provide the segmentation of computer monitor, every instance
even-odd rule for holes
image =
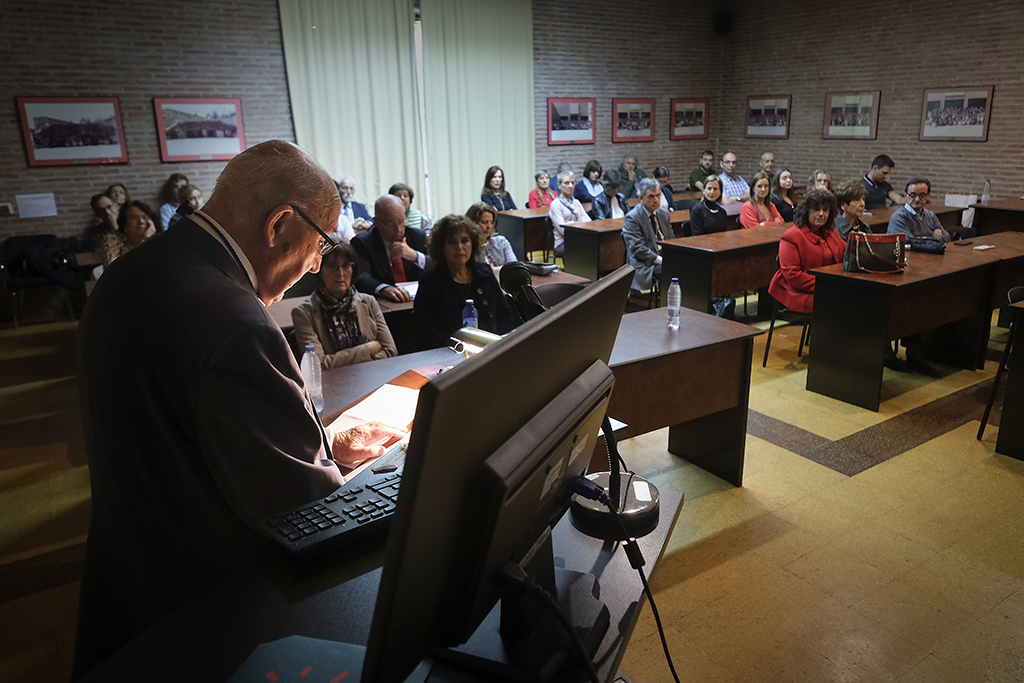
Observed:
[[[607,366],[628,295],[633,269],[626,265],[532,320],[462,364],[432,380],[421,389],[370,633],[362,681],[377,683],[401,682],[429,653],[464,643],[502,594],[495,571],[507,561],[532,563],[542,583],[550,585],[550,539],[544,537],[569,505],[568,480],[587,468],[610,392],[611,376]]]

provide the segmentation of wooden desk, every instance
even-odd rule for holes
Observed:
[[[753,338],[763,333],[757,328],[687,309],[681,310],[679,331],[668,330],[665,308],[627,314],[623,316],[609,363],[616,377],[608,414],[628,425],[616,433],[621,438],[628,438],[669,426],[669,450],[736,486],[742,485]],[[607,470],[606,463],[598,469]]]
[[[1006,199],[991,201],[987,204],[976,204],[971,207],[975,209],[974,226],[977,230],[979,235],[989,234],[1007,231],[1024,231],[1024,200],[1016,197]]]
[[[545,222],[549,212],[549,207],[540,207],[531,209],[521,209],[497,212],[495,231],[509,240],[514,252],[519,260],[527,260],[530,252],[548,249],[548,233]]]
[[[813,319],[814,347],[808,362],[807,389],[875,411],[879,409],[883,370],[883,344],[928,330],[923,340],[930,360],[971,369],[983,367],[992,309],[1005,305],[1006,283],[1024,281],[1024,234],[1008,232],[974,240],[974,244],[989,243],[997,248],[979,252],[970,247],[947,246],[945,256],[909,253],[909,266],[903,275],[871,275],[844,272],[841,263],[812,271],[816,276]]]
[[[996,447],[997,452],[1024,461],[1024,422],[1019,417],[1024,414],[1024,337],[1020,327],[1024,322],[1024,302],[1019,302],[1008,307],[1016,317],[1016,337],[1007,366],[1006,386]]]
[[[606,219],[581,223],[570,223],[565,225],[565,245],[563,260],[567,271],[586,278],[593,281],[625,264],[625,244],[621,235],[624,218]],[[669,219],[673,232],[689,219],[689,210],[670,212]]]
[[[669,240],[662,243],[663,260],[661,282],[662,305],[666,303],[668,284],[673,276],[678,278],[682,292],[682,306],[703,313],[711,311],[711,298],[730,295],[739,292],[767,287],[778,266],[778,244],[782,235],[793,224],[787,223],[780,226],[767,226],[743,230],[732,230],[723,232]],[[759,296],[758,309],[760,317],[771,317],[771,303],[769,297]]]

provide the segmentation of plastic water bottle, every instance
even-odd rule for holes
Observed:
[[[479,320],[478,312],[472,299],[467,299],[462,314],[462,327],[469,327],[478,328]]]
[[[991,181],[988,179],[986,179],[983,190],[981,201],[982,204],[988,204],[990,199],[991,189]]]
[[[319,412],[323,410],[324,404],[322,385],[322,374],[320,361],[315,352],[315,346],[308,343],[305,347],[305,352],[301,360],[300,366],[304,382],[308,391],[315,409]]]
[[[667,324],[668,328],[675,331],[679,329],[680,321],[681,293],[681,289],[677,278],[672,278],[668,291],[667,298],[668,317]]]

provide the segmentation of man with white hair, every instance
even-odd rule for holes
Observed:
[[[336,224],[340,201],[332,179],[308,154],[289,142],[267,141],[242,152],[227,163],[207,204],[109,266],[88,301],[80,326],[78,364],[86,448],[92,488],[92,513],[81,590],[74,677],[81,676],[200,589],[211,578],[229,571],[265,542],[259,523],[268,516],[329,494],[345,481],[337,463],[353,464],[382,454],[381,441],[394,433],[378,424],[331,435],[319,421],[288,342],[266,309],[305,273],[319,271],[321,257],[336,246],[319,226]]]
[[[349,243],[355,235],[368,231],[372,226],[372,220],[364,204],[354,201],[355,185],[354,179],[349,176],[342,176],[336,183],[339,195],[342,202],[335,237],[339,237]]]

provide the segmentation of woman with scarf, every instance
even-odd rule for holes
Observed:
[[[292,318],[297,340],[301,348],[312,343],[323,369],[328,369],[396,356],[397,348],[377,302],[373,296],[357,292],[352,284],[358,261],[355,251],[349,244],[342,243],[324,257],[317,275],[317,287],[309,301],[292,310]]]

